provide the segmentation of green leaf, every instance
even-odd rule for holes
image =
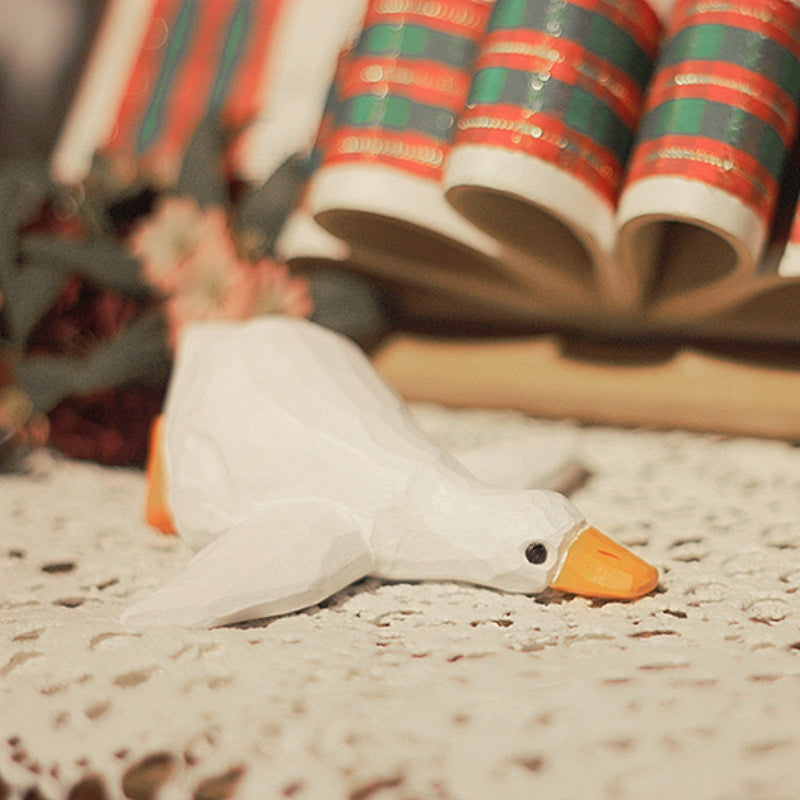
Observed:
[[[64,271],[41,265],[20,266],[9,280],[7,275],[2,281],[5,302],[2,309],[9,333],[11,346],[18,349],[23,349],[31,333],[39,321],[53,305],[67,280],[68,276]]]
[[[122,244],[111,239],[97,239],[82,241],[67,240],[51,234],[32,234],[22,238],[20,242],[20,253],[27,264],[67,270],[86,276],[102,286],[129,296],[140,296],[148,294],[148,288],[142,277],[140,263]]]
[[[245,192],[236,204],[234,219],[234,225],[240,239],[245,245],[251,258],[273,254],[276,241],[287,218],[297,205],[310,173],[309,159],[296,153],[283,162],[269,178],[260,185]]]
[[[47,413],[68,397],[81,395],[134,382],[150,385],[163,385],[167,381],[171,365],[170,354],[166,345],[165,326],[163,318],[158,313],[148,313],[128,325],[117,338],[101,344],[87,357],[78,359],[72,357],[41,355],[23,359],[16,366],[17,379],[38,411]]]
[[[174,190],[176,194],[192,196],[202,208],[216,205],[227,207],[229,203],[229,192],[223,164],[223,156],[227,138],[222,127],[215,118],[206,117],[198,126],[184,156],[178,178]]]
[[[0,285],[4,298],[2,312],[11,345],[16,348],[22,348],[34,326],[54,301],[66,280],[66,276],[61,270],[54,270],[47,264],[30,265],[20,264],[18,229],[33,219],[54,189],[43,165],[22,163],[7,166],[0,174]]]

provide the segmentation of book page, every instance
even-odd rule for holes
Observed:
[[[646,109],[631,158],[618,212],[620,264],[641,277],[657,318],[688,319],[742,290],[742,283],[756,280],[767,243],[789,154],[797,135],[800,100],[800,43],[794,33],[800,23],[800,9],[789,3],[774,4],[767,15],[762,2],[748,0],[733,7],[680,0],[670,16],[670,25],[648,93]]]

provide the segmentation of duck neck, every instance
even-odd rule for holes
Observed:
[[[404,503],[377,514],[372,532],[371,543],[376,567],[375,576],[389,579],[422,580],[452,579],[481,583],[490,553],[488,546],[492,532],[513,506],[516,493],[492,488],[458,476],[453,480],[439,480],[428,475],[423,479],[410,481]]]

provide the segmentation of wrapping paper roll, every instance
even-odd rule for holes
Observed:
[[[367,0],[338,0],[334,3],[321,3],[317,0],[281,0],[285,6],[269,57],[270,64],[258,112],[236,143],[234,159],[243,178],[255,181],[265,178],[286,158],[299,151],[306,152],[314,147],[341,52],[349,47],[359,32]]]
[[[141,170],[169,182],[195,124],[206,113],[216,113],[240,129],[228,157],[235,176],[254,182],[266,179],[292,152],[311,152],[316,166],[305,195],[278,239],[277,256],[299,268],[334,267],[368,274],[391,292],[393,308],[417,322],[537,329],[564,325],[605,335],[683,334],[800,342],[800,212],[782,258],[776,252],[789,227],[788,219],[774,223],[776,203],[790,209],[797,199],[778,187],[790,172],[786,153],[800,145],[800,0],[357,0],[218,0],[111,0],[53,162],[54,175],[65,183],[82,179],[98,147],[128,160],[132,175]]]
[[[322,163],[312,179],[307,206],[324,227],[359,250],[392,254],[381,260],[384,267],[391,260],[400,276],[405,268],[424,265],[430,281],[437,284],[439,273],[491,273],[501,248],[452,209],[443,198],[441,181],[457,118],[463,109],[469,86],[469,71],[486,26],[491,4],[486,0],[445,0],[433,3],[422,0],[369,0],[361,34],[345,67],[339,89],[340,102],[325,144]]]
[[[360,24],[366,0],[338,0],[335,5],[312,0],[111,0],[66,124],[52,158],[53,175],[64,183],[78,182],[87,172],[96,149],[113,153],[136,169],[143,169],[169,183],[195,127],[204,115],[218,115],[237,132],[230,155],[233,169],[239,178],[254,182],[264,180],[292,153],[312,148],[339,50]]]
[[[467,107],[460,120],[445,179],[448,199],[472,221],[533,257],[535,270],[548,272],[551,281],[559,281],[572,272],[577,282],[592,281],[596,271],[605,294],[615,296],[611,261],[615,238],[614,209],[643,104],[644,93],[657,51],[661,27],[658,16],[645,0],[497,0],[476,65]]]
[[[71,184],[87,173],[95,151],[102,148],[168,182],[174,175],[187,144],[200,120],[207,115],[220,114],[235,129],[255,117],[264,101],[264,87],[268,81],[272,40],[286,0],[216,0],[212,4],[191,0],[112,0],[60,141],[53,155],[53,173],[58,180]]]
[[[641,295],[657,287],[661,295],[660,313],[672,317],[691,314],[722,294],[719,285],[754,271],[765,244],[789,150],[797,134],[800,89],[800,9],[785,0],[741,0],[735,4],[680,0],[672,13],[669,34],[648,92],[647,105],[619,207],[620,266]]]

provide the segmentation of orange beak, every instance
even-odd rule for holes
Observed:
[[[163,455],[163,432],[164,420],[162,414],[155,419],[151,430],[146,475],[145,517],[147,524],[166,534],[175,534],[175,529],[167,497],[166,472]]]
[[[650,592],[658,585],[658,573],[655,568],[594,528],[589,526],[577,536],[568,549],[564,563],[550,586],[560,592],[590,597],[616,599],[634,599]]]

